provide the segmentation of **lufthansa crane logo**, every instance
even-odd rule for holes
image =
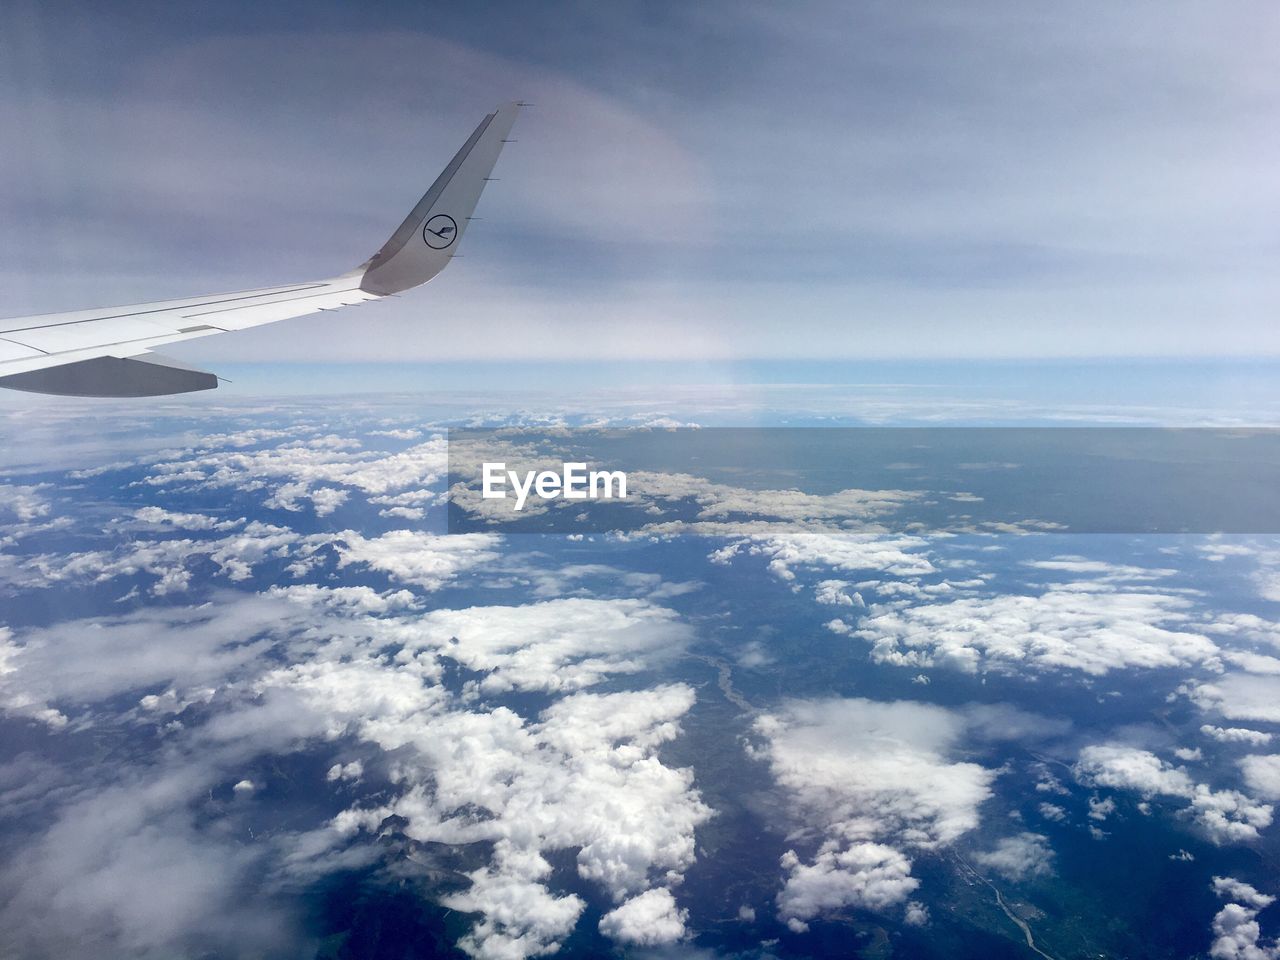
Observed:
[[[441,250],[447,248],[455,241],[457,234],[457,226],[455,221],[451,216],[444,214],[436,214],[428,219],[423,228],[423,237],[428,246],[434,249]]]

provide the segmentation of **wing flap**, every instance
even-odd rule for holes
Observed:
[[[124,318],[153,317],[169,314],[177,316],[202,310],[260,302],[265,298],[301,294],[330,287],[334,281],[315,281],[307,283],[240,291],[146,303],[23,317],[0,320],[0,337],[7,338],[16,331],[90,321]]]
[[[230,309],[218,308],[184,313],[184,320],[218,327],[222,330],[238,330],[320,311],[358,304],[380,298],[376,295],[356,288],[341,286],[299,296],[268,300],[248,306],[241,305]]]
[[[9,332],[5,335],[10,341],[49,354],[63,353],[98,346],[108,347],[148,340],[178,332],[174,329],[139,318],[115,318],[111,319],[85,321]]]
[[[379,298],[375,295],[344,284],[310,284],[304,292],[269,290],[256,296],[237,295],[233,303],[222,297],[183,303],[180,307],[93,319],[74,320],[43,326],[31,326],[2,332],[0,342],[0,375],[42,365],[55,356],[57,363],[78,358],[65,355],[87,350],[116,353],[123,347],[131,352],[207,334],[233,331]],[[22,363],[26,360],[44,360],[35,364]]]
[[[3,364],[9,361],[36,358],[42,356],[40,351],[6,340],[0,339],[0,370],[3,370]]]

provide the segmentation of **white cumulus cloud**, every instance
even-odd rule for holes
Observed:
[[[1239,761],[1245,783],[1253,793],[1267,800],[1280,800],[1280,754],[1246,756]]]
[[[501,539],[496,535],[481,533],[442,535],[397,529],[372,539],[352,530],[347,530],[338,535],[339,567],[358,564],[382,571],[395,580],[430,590],[440,589],[460,573],[497,560],[499,556],[496,549]]]
[[[687,911],[678,907],[672,893],[667,888],[654,888],[630,899],[601,918],[599,928],[603,934],[620,943],[638,946],[660,946],[675,943],[684,938]]]
[[[1276,901],[1274,896],[1261,893],[1250,884],[1229,877],[1215,876],[1212,882],[1213,891],[1228,902],[1214,917],[1212,927],[1214,937],[1209,954],[1213,960],[1275,960],[1280,957],[1280,940],[1263,938],[1260,924],[1257,919],[1258,913]]]
[[[782,859],[789,876],[778,898],[779,919],[801,923],[844,904],[883,909],[905,901],[918,886],[906,849],[930,850],[950,843],[979,824],[979,806],[987,799],[996,771],[948,756],[970,723],[961,713],[929,705],[904,701],[884,703],[858,699],[789,702],[782,711],[758,717],[753,729],[764,745],[750,748],[753,755],[765,759],[786,800],[789,812],[805,832],[817,835],[816,850],[804,858],[793,849]]]
[[[1209,724],[1204,724],[1199,728],[1202,735],[1222,743],[1238,743],[1253,746],[1264,746],[1270,743],[1273,737],[1272,733],[1255,730],[1249,728],[1231,727],[1227,728]]]
[[[1038,595],[1005,594],[962,598],[940,603],[897,603],[874,606],[854,634],[872,644],[872,657],[881,662],[917,667],[943,665],[970,672],[982,670],[1074,670],[1097,676],[1123,668],[1148,668],[1217,663],[1218,647],[1204,635],[1181,628],[1189,621],[1191,602],[1180,596],[1148,592],[1112,592],[1051,588]]]
[[[1260,830],[1271,824],[1273,807],[1234,790],[1212,790],[1208,784],[1195,782],[1184,768],[1172,766],[1148,750],[1121,744],[1104,744],[1085,747],[1081,751],[1075,769],[1077,779],[1084,785],[1136,792],[1144,798],[1171,797],[1190,802],[1189,813],[1215,843],[1249,842],[1258,838]]]
[[[1017,835],[1001,839],[993,850],[975,854],[974,858],[977,862],[994,870],[1011,881],[1018,882],[1047,875],[1052,872],[1053,853],[1049,846],[1047,837],[1031,832],[1023,832]]]

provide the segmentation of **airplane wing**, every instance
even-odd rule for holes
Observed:
[[[216,388],[217,376],[152,352],[155,347],[374,300],[428,282],[451,261],[521,105],[512,101],[488,114],[407,217],[376,254],[355,270],[327,280],[121,307],[0,320],[0,387],[49,394],[103,397],[153,396]]]

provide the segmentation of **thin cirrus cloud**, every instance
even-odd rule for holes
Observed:
[[[1031,15],[1014,4],[989,2],[957,9],[884,4],[808,7],[804,16],[763,4],[673,12],[662,27],[620,7],[583,14],[575,32],[528,15],[424,18],[409,9],[375,25],[328,10],[306,29],[281,19],[219,30],[197,15],[185,31],[133,24],[105,13],[76,25],[30,10],[11,24],[13,55],[0,111],[7,130],[4,236],[6,314],[301,279],[346,268],[374,250],[487,108],[514,95],[537,102],[522,121],[461,262],[430,289],[395,302],[183,347],[193,359],[401,360],[637,357],[1100,356],[1276,353],[1272,319],[1280,294],[1272,267],[1280,198],[1270,174],[1280,147],[1270,124],[1280,93],[1268,64],[1280,27],[1270,6],[1250,3],[1210,14],[1192,4],[1132,4]],[[117,37],[126,55],[107,68],[92,54],[91,36]]]

